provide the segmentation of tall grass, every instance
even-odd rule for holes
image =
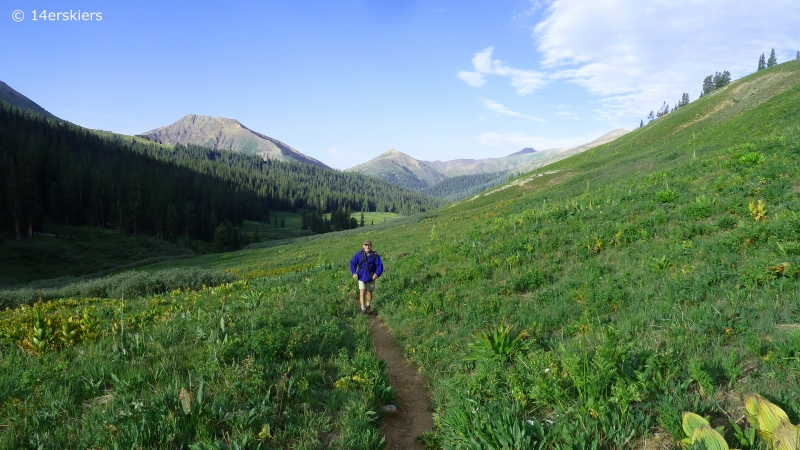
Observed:
[[[236,277],[230,273],[215,269],[193,268],[163,270],[155,272],[142,272],[132,271],[100,278],[75,282],[71,279],[50,281],[57,286],[49,287],[45,284],[20,289],[0,290],[0,308],[6,308],[63,298],[114,298],[148,296],[164,293],[177,289],[191,289],[198,290],[206,286],[214,286],[235,281]]]
[[[800,61],[755,73],[615,141],[546,167],[523,184],[443,208],[433,213],[375,227],[306,238],[235,253],[162,263],[225,270],[241,280],[218,287],[145,296],[129,302],[86,299],[59,300],[3,312],[0,325],[2,417],[0,431],[5,447],[34,447],[48,440],[70,447],[107,445],[116,440],[127,446],[156,447],[206,446],[260,448],[381,448],[375,407],[392,399],[383,368],[372,354],[364,319],[356,317],[347,262],[368,235],[387,266],[375,293],[375,309],[391,327],[396,341],[429,378],[434,396],[436,430],[423,436],[429,448],[639,448],[656,441],[668,447],[684,437],[680,413],[688,410],[710,418],[714,426],[742,416],[742,394],[756,391],[780,405],[797,423],[800,386],[800,270],[800,183]],[[102,325],[82,335],[84,309]],[[43,342],[41,356],[34,356],[29,343]],[[180,395],[184,390],[191,396],[186,413]]]

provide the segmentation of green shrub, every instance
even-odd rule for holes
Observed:
[[[668,189],[659,190],[656,194],[658,201],[662,203],[671,203],[675,201],[678,197],[678,193],[674,190],[666,188]]]
[[[547,439],[544,427],[535,419],[525,419],[521,417],[521,409],[516,404],[509,408],[505,407],[488,405],[475,408],[471,411],[460,409],[448,412],[440,418],[442,433],[442,448],[447,449],[491,450],[531,450],[547,448]]]
[[[177,289],[189,289],[198,290],[205,286],[214,286],[235,281],[236,277],[230,273],[215,269],[193,268],[178,268],[152,272],[145,272],[133,271],[92,280],[78,282],[57,288],[0,290],[0,307],[15,307],[22,304],[31,304],[37,301],[46,301],[59,298],[119,298],[124,296],[128,298],[162,293]]]

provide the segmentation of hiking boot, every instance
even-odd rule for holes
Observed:
[[[366,313],[369,315],[373,314],[373,311],[372,311],[370,306],[367,306],[366,309]]]
[[[362,309],[361,312],[361,314],[365,315],[369,315],[370,314],[367,309]]]

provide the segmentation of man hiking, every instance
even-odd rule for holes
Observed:
[[[376,252],[372,251],[372,244],[370,240],[363,241],[363,248],[353,256],[350,263],[350,267],[353,278],[358,280],[359,288],[359,297],[362,314],[372,314],[371,305],[372,298],[375,287],[375,280],[380,277],[383,271],[383,264],[380,255]]]

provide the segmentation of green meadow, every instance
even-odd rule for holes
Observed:
[[[402,217],[355,230],[256,244],[238,252],[167,261],[102,278],[49,288],[2,292],[0,324],[0,448],[14,448],[373,449],[385,446],[379,430],[381,406],[395,401],[383,363],[372,354],[366,319],[358,314],[348,261],[368,237],[387,265],[375,295],[375,310],[393,331],[396,342],[431,381],[436,429],[420,437],[428,449],[576,449],[675,448],[686,435],[681,413],[691,411],[707,418],[732,448],[769,448],[745,419],[744,394],[758,393],[783,408],[792,424],[800,419],[800,183],[800,62],[788,62],[745,77],[612,142],[532,172],[475,199],[462,201],[426,214]]]

